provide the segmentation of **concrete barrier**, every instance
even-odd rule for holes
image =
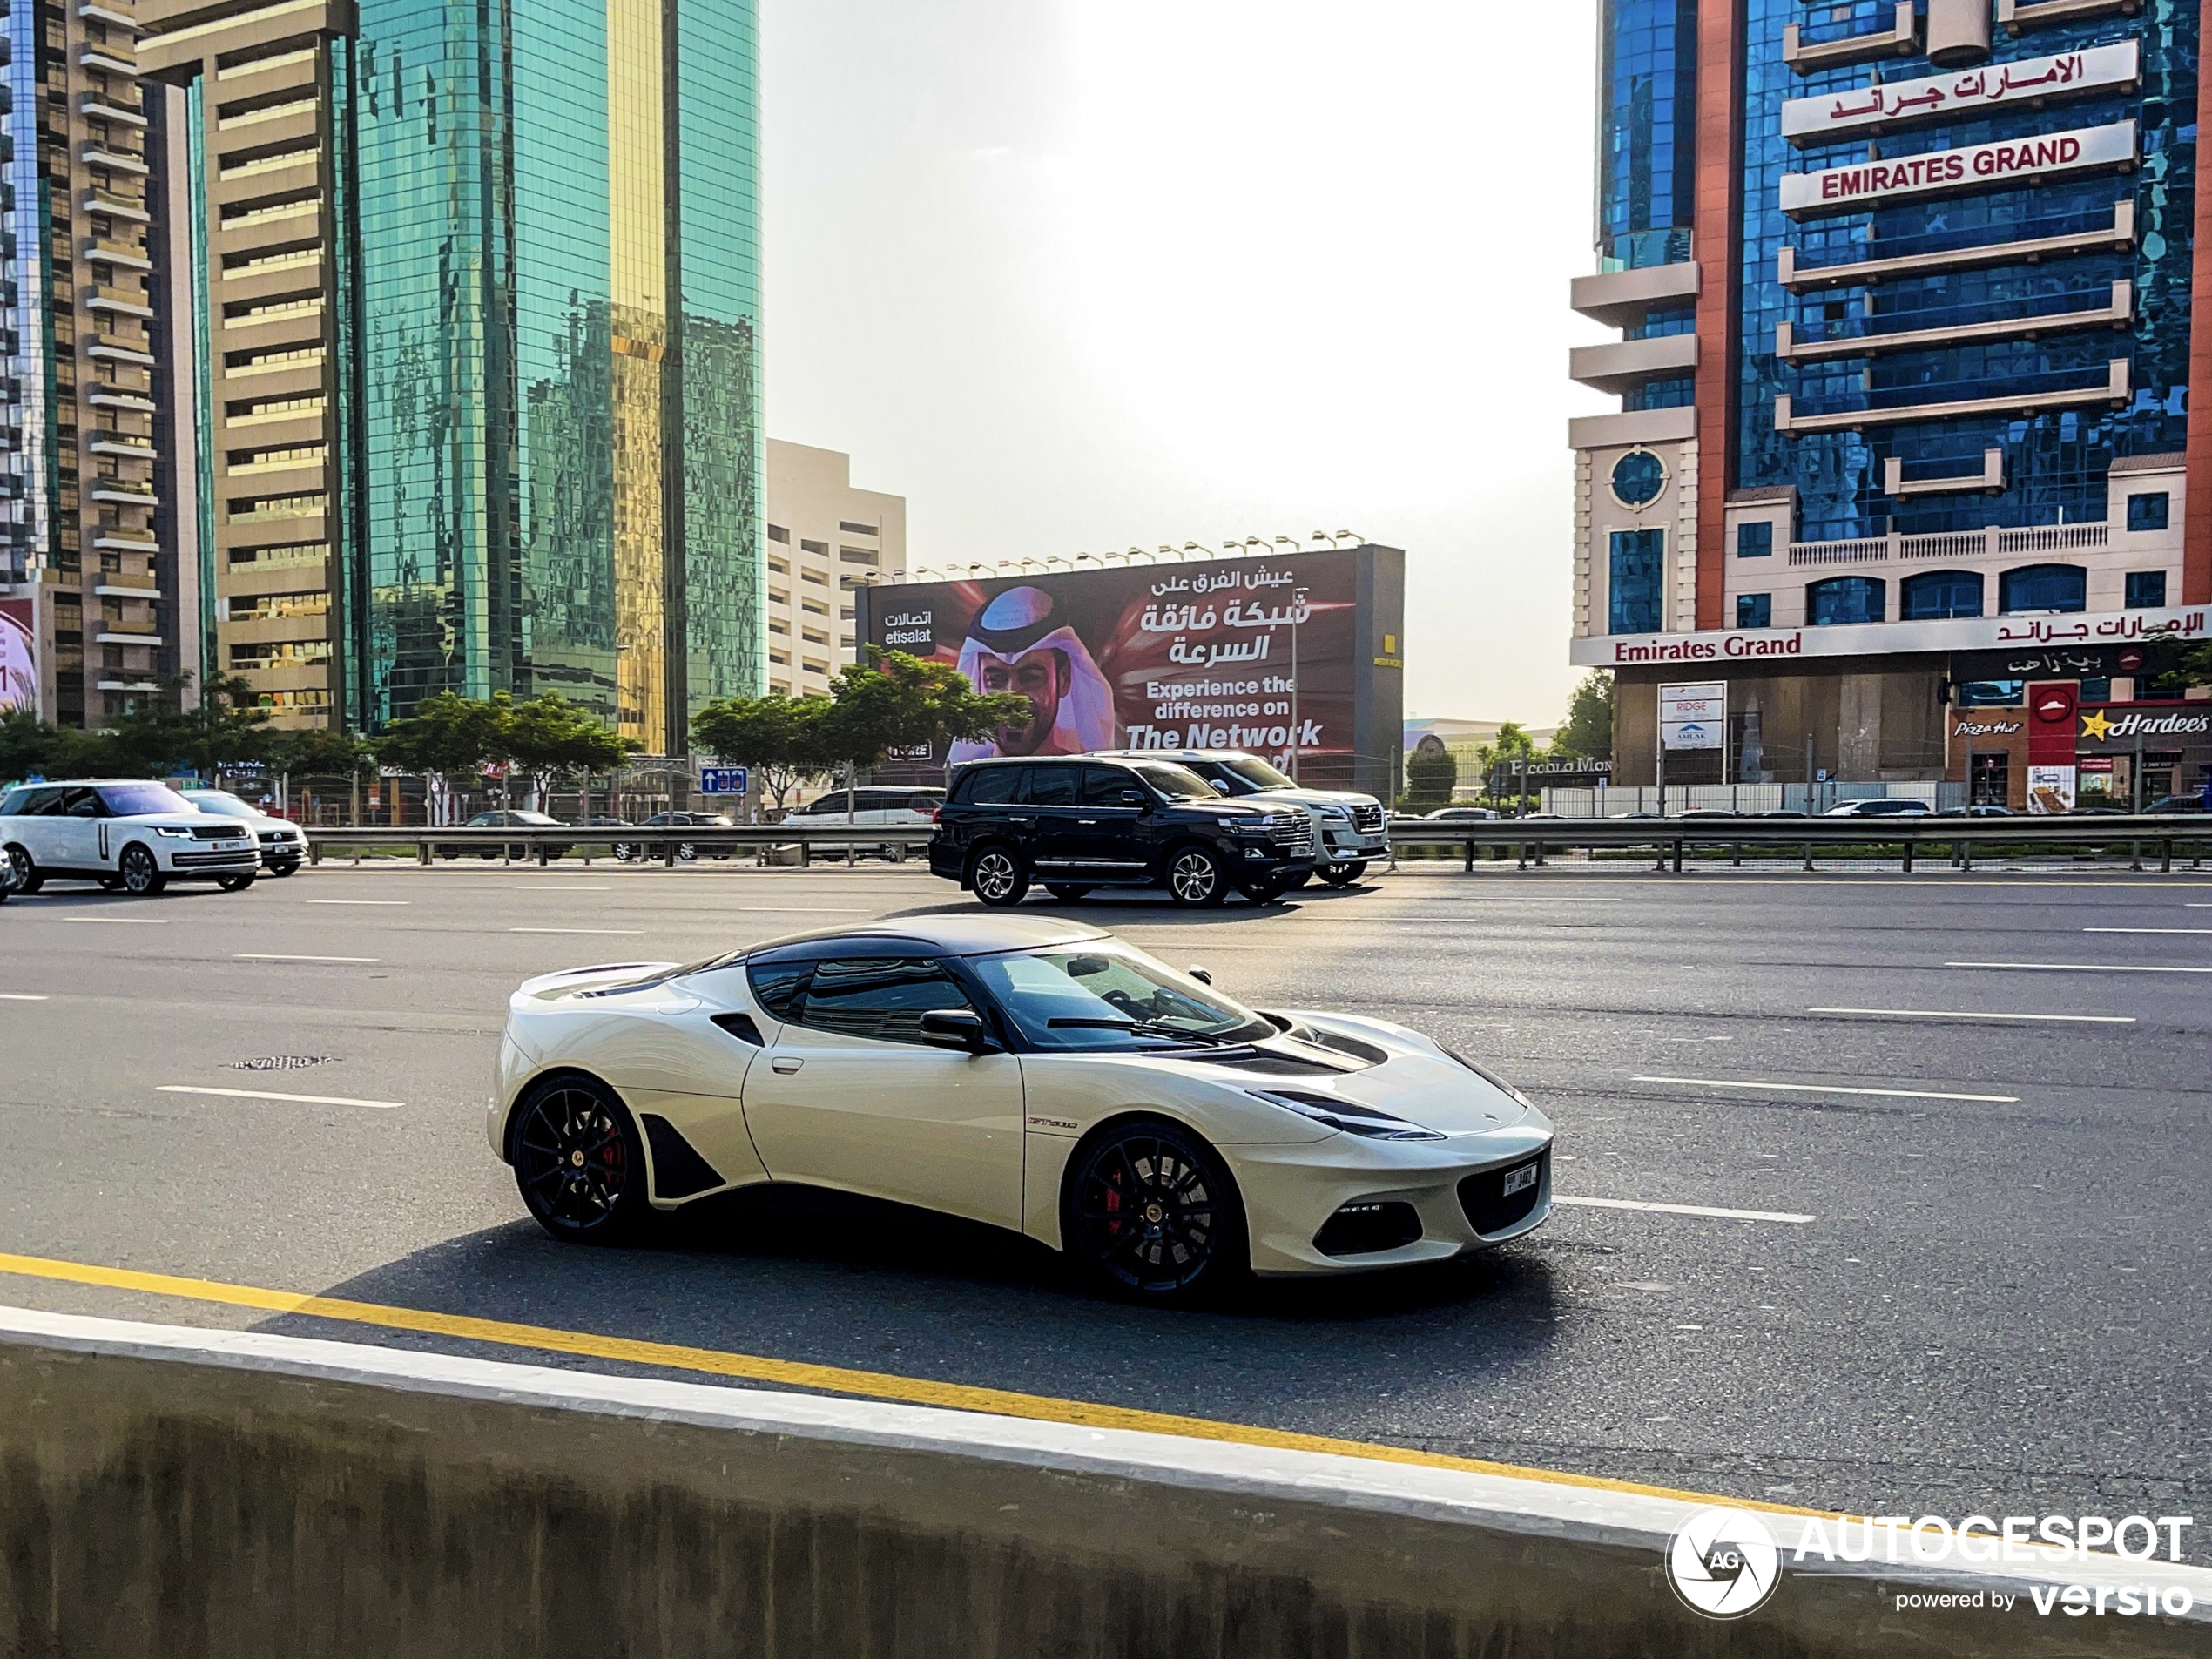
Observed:
[[[0,1648],[10,1659],[522,1658],[761,1655],[764,1659],[1074,1659],[1679,1656],[2203,1655],[2212,1650],[2212,1572],[2160,1563],[2158,1579],[2194,1587],[2195,1614],[2128,1618],[1970,1609],[1897,1611],[1902,1591],[2020,1589],[2051,1572],[1789,1571],[1770,1602],[1734,1623],[1688,1612],[1665,1581],[1664,1545],[1696,1503],[1634,1490],[929,1409],[516,1366],[384,1348],[0,1310]],[[2115,1561],[2094,1569],[2117,1581],[2151,1575]]]

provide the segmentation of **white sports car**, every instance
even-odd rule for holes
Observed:
[[[488,1130],[533,1216],[556,1238],[603,1241],[631,1235],[651,1211],[772,1180],[843,1190],[945,1211],[1023,1232],[1075,1257],[1109,1288],[1162,1301],[1192,1295],[1243,1274],[1326,1274],[1437,1260],[1512,1239],[1543,1224],[1552,1211],[1550,1121],[1517,1090],[1411,1029],[1376,1020],[1305,1012],[1257,1013],[1101,930],[1048,917],[989,914],[904,919],[792,936],[688,966],[629,962],[531,979],[512,996]]]

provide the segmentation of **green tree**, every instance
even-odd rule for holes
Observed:
[[[582,773],[588,787],[591,772],[617,769],[637,745],[608,729],[592,716],[556,693],[548,692],[513,707],[502,732],[503,758],[531,780],[532,804],[543,811],[555,779],[564,774]]]
[[[449,691],[442,691],[418,703],[415,715],[394,722],[384,735],[375,740],[376,753],[381,762],[432,779],[434,800],[479,784],[486,765],[505,758],[509,746],[508,727],[512,717],[512,698],[502,691],[488,701],[465,698]]]
[[[67,746],[65,734],[41,719],[31,711],[17,705],[0,711],[0,784],[13,783],[30,775],[58,776]]]
[[[867,661],[846,666],[833,682],[826,734],[834,760],[859,769],[879,765],[891,751],[934,751],[952,742],[981,740],[1000,725],[1028,715],[1028,699],[1014,693],[981,694],[954,665],[870,646]]]
[[[1418,748],[1406,761],[1406,795],[1404,806],[1408,812],[1423,813],[1450,805],[1458,780],[1458,764],[1449,751],[1440,746],[1426,751]]]
[[[833,706],[826,698],[807,697],[795,699],[779,691],[758,698],[734,697],[709,702],[692,719],[692,740],[702,750],[726,764],[747,766],[780,813],[792,792],[808,780],[830,774],[839,761],[831,752],[826,718]]]
[[[1560,759],[1609,759],[1613,752],[1614,681],[1611,673],[1594,669],[1575,688],[1570,698],[1567,719],[1553,738],[1548,753]]]
[[[373,768],[375,759],[373,745],[343,729],[308,728],[271,732],[268,745],[267,765],[273,771],[295,776],[350,778]]]
[[[1494,803],[1503,797],[1507,789],[1516,785],[1514,771],[1522,760],[1534,758],[1534,743],[1522,726],[1516,722],[1504,722],[1492,742],[1478,747],[1477,759]]]

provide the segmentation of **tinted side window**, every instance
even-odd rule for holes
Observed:
[[[0,801],[0,817],[27,815],[40,792],[31,788],[20,788],[9,792]]]
[[[765,1011],[779,1022],[795,1019],[798,998],[813,964],[804,961],[754,963],[747,967],[747,979],[753,995]]]
[[[1014,804],[1022,799],[1022,784],[1026,769],[1019,766],[993,766],[975,770],[962,776],[960,798],[962,804],[977,806]]]
[[[1028,804],[1042,806],[1073,806],[1077,804],[1081,768],[1062,765],[1031,766],[1028,770]]]
[[[87,787],[70,789],[64,792],[59,806],[59,815],[71,818],[91,819],[102,816],[102,806],[96,790]]]
[[[817,963],[795,1018],[801,1025],[846,1036],[897,1042],[919,1043],[921,1016],[928,1010],[970,1008],[968,997],[940,962],[927,959],[829,959]]]
[[[1082,804],[1089,806],[1122,806],[1133,804],[1125,802],[1121,799],[1125,791],[1143,792],[1134,775],[1116,767],[1093,765],[1083,768]]]

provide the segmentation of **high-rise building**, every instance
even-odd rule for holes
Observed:
[[[136,58],[138,23],[129,0],[10,0],[3,13],[8,50],[0,196],[0,391],[6,401],[0,488],[0,590],[32,601],[41,711],[64,725],[98,726],[160,689],[169,676],[199,667],[192,624],[198,592],[176,568],[174,456],[158,433],[164,390],[157,258],[165,228],[146,184],[162,158],[158,100],[142,97]]]
[[[2195,786],[2212,755],[2212,718],[2162,719],[2177,695],[2155,685],[2180,640],[2206,637],[2212,609],[2212,321],[2192,327],[2192,293],[2212,286],[2212,193],[2196,190],[2199,8],[2129,0],[1867,0],[1807,9],[1799,0],[1603,0],[1599,88],[1598,273],[1575,284],[1574,305],[1622,337],[1574,354],[1574,378],[1622,397],[1621,412],[1579,420],[1574,660],[1617,670],[1616,779],[1649,784],[1656,774],[1662,682],[1725,686],[1720,745],[1669,752],[1669,781],[1969,781],[1975,799],[2046,806],[2098,792],[2126,799]]]
[[[850,457],[842,453],[771,439],[767,444],[766,644],[769,688],[798,695],[826,693],[831,676],[856,659],[855,590],[903,572],[906,568],[906,501],[900,496],[857,489],[850,482]]]
[[[147,0],[141,68],[176,86],[178,160],[165,183],[191,251],[190,355],[202,503],[193,542],[208,584],[208,653],[290,722],[379,729],[435,692],[561,691],[657,753],[682,750],[691,712],[711,697],[759,690],[761,466],[756,32],[752,0],[556,0],[488,9],[455,0]]]

